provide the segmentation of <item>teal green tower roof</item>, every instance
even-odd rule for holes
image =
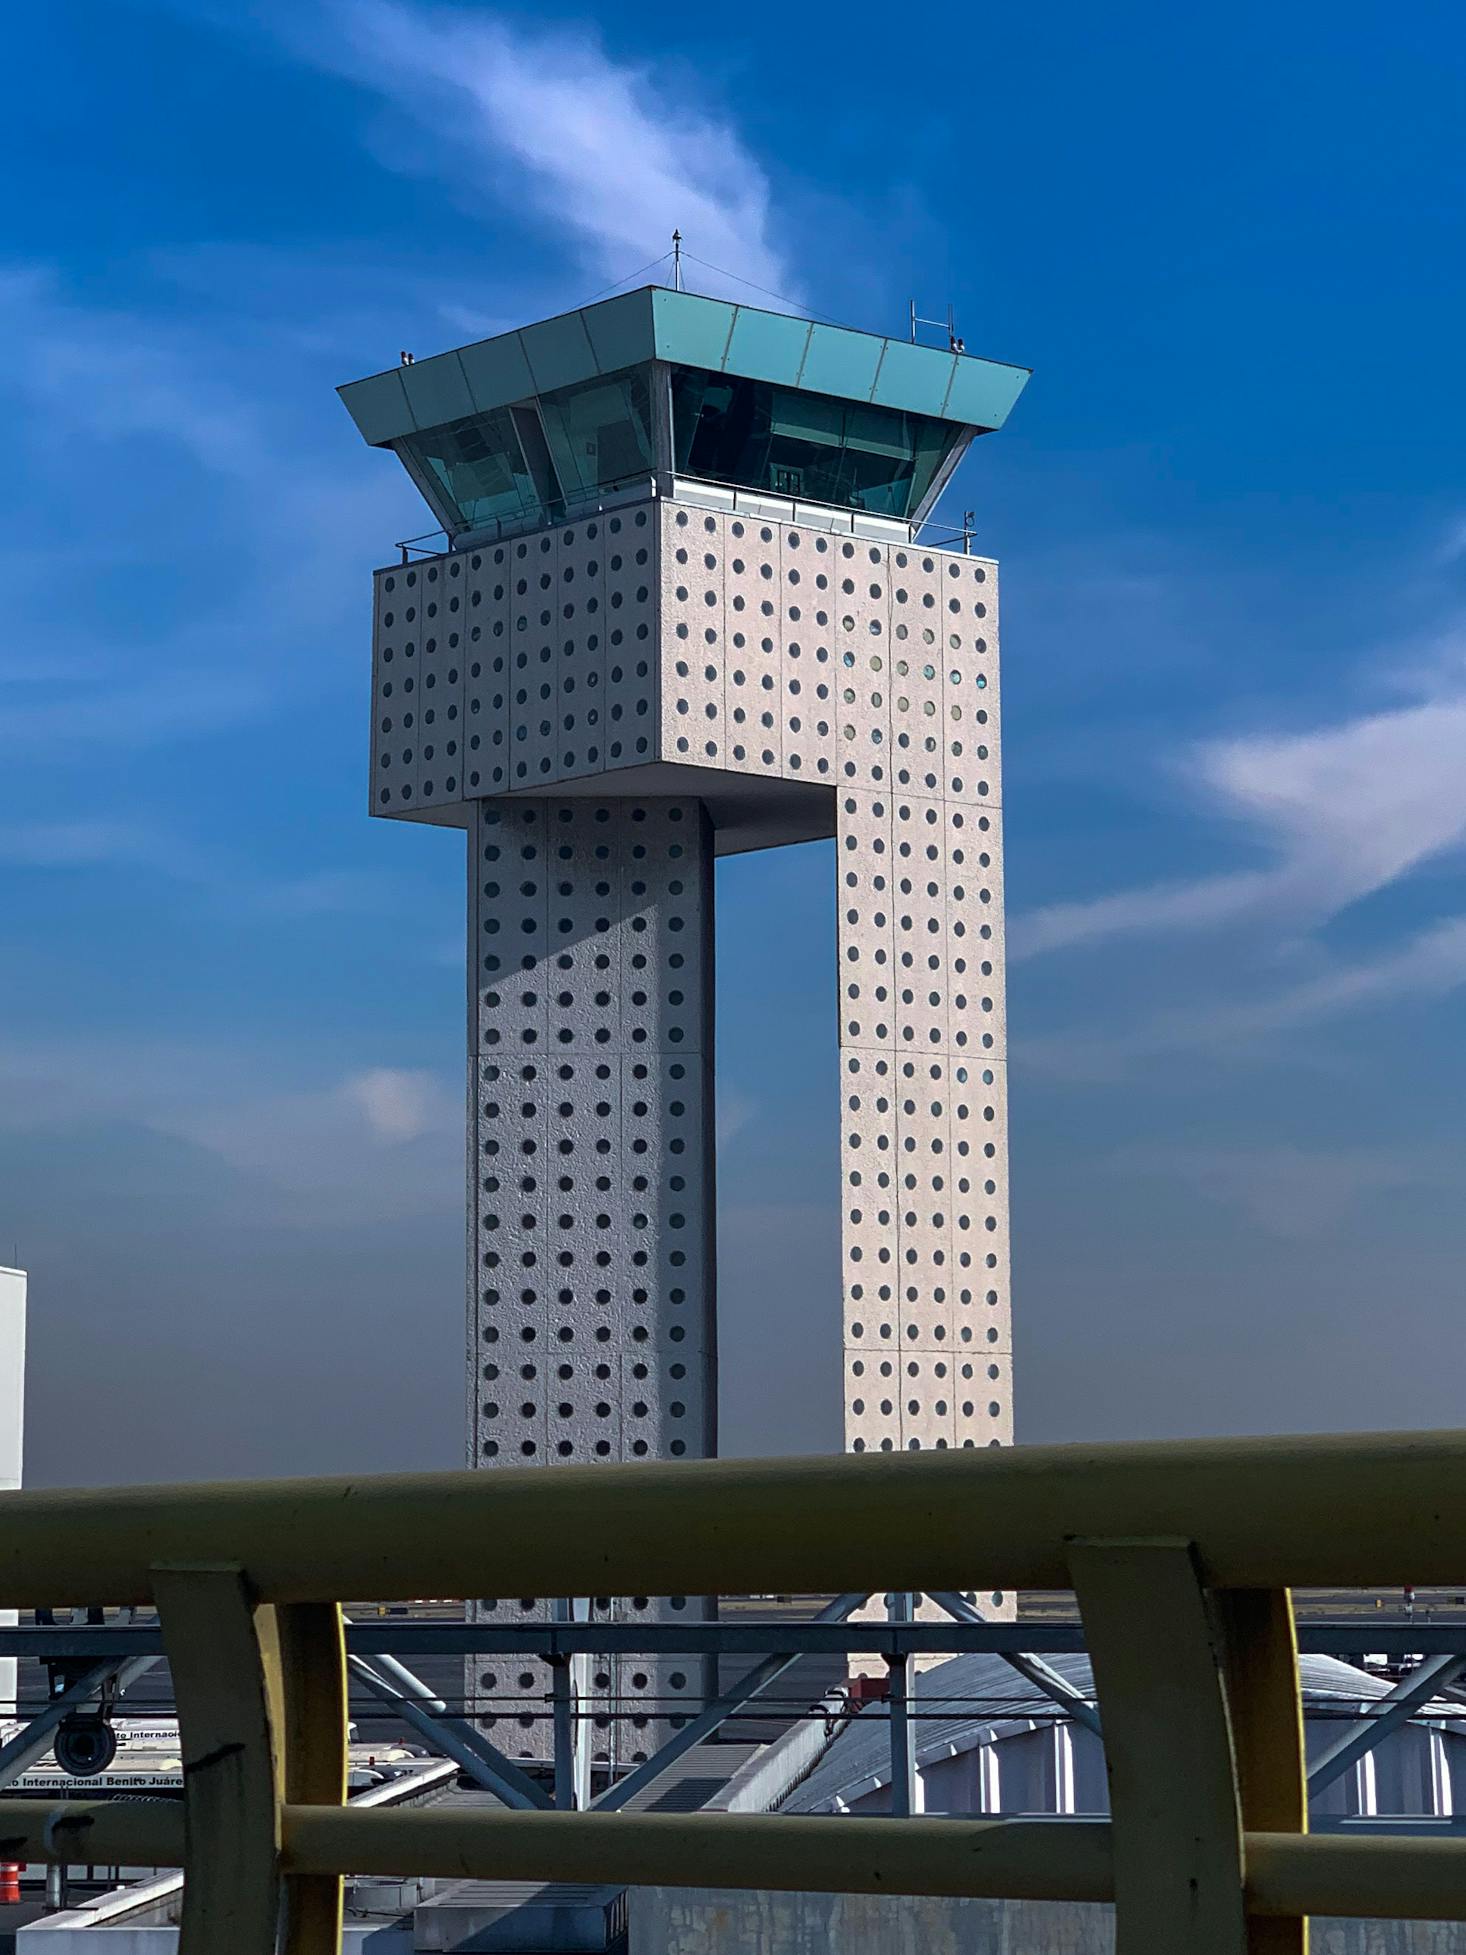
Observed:
[[[657,470],[913,521],[921,518],[971,436],[1001,428],[1030,375],[1026,368],[653,285],[342,386],[341,397],[366,442],[395,450],[452,537],[558,516]]]
[[[926,415],[986,432],[1001,428],[1031,374],[1026,368],[659,287],[647,288],[345,385],[338,390],[365,441],[382,447],[405,435],[655,359]]]

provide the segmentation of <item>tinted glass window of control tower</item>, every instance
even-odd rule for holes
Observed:
[[[526,519],[558,520],[605,491],[650,475],[653,465],[648,371],[640,368],[545,393],[534,399],[464,418],[403,439],[401,447],[428,480],[456,529],[474,530]]]
[[[674,426],[677,469],[696,478],[900,518],[919,504],[960,431],[949,422],[740,377],[680,368],[674,378]]]

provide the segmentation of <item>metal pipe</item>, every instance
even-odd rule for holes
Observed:
[[[625,1778],[611,1785],[594,1804],[596,1810],[620,1810],[665,1771],[678,1757],[713,1734],[725,1720],[768,1687],[798,1659],[796,1654],[781,1652],[769,1656],[738,1679],[726,1692],[674,1735],[660,1749]],[[815,1617],[817,1622],[842,1622],[869,1598],[863,1593],[853,1593],[837,1598]]]
[[[0,1844],[15,1857],[29,1861],[75,1865],[166,1867],[183,1865],[185,1818],[182,1802],[171,1799],[82,1800],[51,1802],[39,1798],[0,1798]]]
[[[262,1601],[478,1594],[492,1565],[494,1585],[507,1594],[697,1594],[866,1587],[959,1590],[977,1558],[1000,1587],[1067,1587],[1072,1538],[1179,1538],[1195,1540],[1212,1586],[1252,1588],[1451,1583],[1466,1560],[1466,1434],[1412,1433],[937,1451],[768,1461],[714,1460],[275,1482],[0,1494],[0,1607],[151,1599],[153,1566],[230,1560],[246,1567]]]
[[[1408,1719],[1417,1708],[1466,1669],[1466,1655],[1440,1655],[1425,1663],[1381,1699],[1370,1715],[1350,1727],[1316,1761],[1306,1776],[1310,1795],[1323,1791]]]
[[[397,1618],[360,1620],[346,1624],[347,1644],[352,1653],[373,1656],[391,1651],[417,1657],[467,1652],[540,1656],[619,1653],[751,1655],[776,1643],[791,1653],[839,1655],[861,1639],[835,1624],[740,1618],[733,1622],[569,1624],[530,1622],[513,1625]],[[1351,1618],[1303,1617],[1297,1626],[1301,1653],[1410,1656],[1466,1652],[1466,1617],[1407,1624],[1358,1616]],[[1082,1627],[1078,1620],[954,1622],[918,1621],[900,1630],[899,1645],[912,1654],[988,1651],[1005,1655],[1084,1651]],[[105,1659],[120,1663],[125,1654],[162,1655],[158,1626],[119,1629],[110,1625],[89,1630],[0,1625],[0,1654],[39,1660]]]
[[[741,1617],[716,1623],[602,1623],[592,1632],[582,1627],[565,1634],[548,1624],[366,1623],[348,1626],[348,1642],[355,1652],[372,1653],[389,1642],[406,1654],[435,1654],[470,1650],[486,1654],[539,1654],[595,1648],[597,1653],[648,1652],[669,1655],[712,1651],[727,1657],[750,1654],[773,1644],[805,1654],[841,1655],[861,1639],[839,1625]],[[1077,1618],[1047,1620],[965,1622],[925,1620],[882,1632],[909,1653],[949,1655],[966,1650],[1003,1654],[1084,1653],[1083,1626]],[[1300,1653],[1330,1655],[1384,1653],[1400,1658],[1445,1652],[1466,1653],[1466,1617],[1407,1625],[1359,1615],[1349,1618],[1303,1617],[1297,1630]],[[0,1630],[0,1655],[9,1651]]]
[[[554,1806],[557,1810],[566,1811],[575,1809],[576,1760],[575,1755],[576,1738],[574,1697],[571,1674],[571,1657],[562,1655],[550,1657],[552,1689]]]
[[[362,1874],[412,1871],[427,1876],[873,1893],[991,1896],[1103,1901],[1111,1897],[1108,1823],[1081,1821],[987,1821],[869,1818],[845,1824],[806,1818],[740,1814],[554,1813],[456,1813],[447,1809],[357,1814],[348,1810],[287,1805],[282,1812],[284,1866],[291,1872],[327,1871],[344,1866]]]
[[[456,1813],[450,1809],[374,1810],[286,1805],[282,1811],[283,1860],[289,1872],[586,1880],[679,1886],[748,1886],[783,1891],[903,1893],[1103,1901],[1111,1899],[1110,1828],[1104,1821],[858,1820],[858,1852],[847,1827],[799,1818],[740,1814]],[[1449,1919],[1462,1913],[1462,1845],[1458,1839],[1246,1833],[1247,1910],[1270,1919],[1313,1914],[1381,1919]],[[0,1799],[0,1839],[31,1861],[150,1866],[181,1865],[184,1847],[182,1807],[168,1800],[46,1802]]]
[[[172,1899],[182,1892],[184,1877],[180,1869],[141,1881],[129,1883],[90,1901],[70,1914],[65,1926],[92,1929],[112,1923],[122,1926],[128,1916]],[[455,1762],[445,1759],[425,1760],[400,1777],[374,1785],[349,1797],[353,1810],[396,1804],[421,1798],[425,1792],[444,1790],[456,1773]],[[175,1801],[158,1802],[167,1804],[178,1810]],[[134,1810],[140,1801],[128,1801]]]
[[[889,1809],[892,1816],[905,1818],[911,1815],[917,1787],[917,1775],[914,1732],[910,1714],[910,1659],[903,1653],[888,1653],[885,1657],[888,1674],[888,1698],[890,1777]],[[896,1591],[889,1599],[890,1620],[894,1623],[910,1622],[914,1614],[912,1594]]]
[[[70,1711],[100,1692],[116,1676],[119,1696],[141,1675],[161,1659],[155,1654],[101,1663],[57,1695],[9,1741],[0,1750],[0,1787],[10,1783],[51,1747],[54,1732]]]
[[[1459,1840],[1248,1833],[1244,1836],[1248,1912],[1266,1917],[1289,1918],[1311,1915],[1414,1921],[1459,1920],[1466,1916],[1466,1881],[1463,1877],[1464,1848]]]
[[[412,1727],[463,1768],[479,1785],[495,1793],[507,1805],[517,1810],[547,1809],[550,1802],[538,1786],[466,1721],[447,1713],[447,1706],[405,1668],[390,1658],[349,1656],[348,1665],[381,1700],[389,1702]]]
[[[1005,1652],[999,1652],[1010,1667],[1058,1705],[1077,1722],[1097,1736],[1102,1735],[1098,1711],[1069,1680],[1033,1652]],[[975,1626],[985,1624],[985,1618],[959,1595],[951,1592],[936,1592],[929,1598],[957,1621]]]

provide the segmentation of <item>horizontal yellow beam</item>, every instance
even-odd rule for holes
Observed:
[[[550,1880],[683,1887],[1101,1901],[1113,1898],[1110,1827],[1107,1822],[792,1817],[719,1814],[503,1813],[442,1810],[367,1811],[287,1806],[283,1814],[284,1864],[292,1872],[410,1873],[437,1878]],[[1458,1841],[1256,1833],[1245,1835],[1246,1910],[1265,1917],[1338,1916],[1407,1920],[1466,1919],[1466,1845]]]
[[[283,1810],[284,1866],[291,1873],[352,1872],[483,1879],[496,1878],[779,1890],[1103,1900],[1112,1895],[1108,1824],[930,1819],[831,1819],[723,1814],[560,1813],[377,1809],[361,1812],[290,1804]]]
[[[905,1819],[830,1819],[722,1814],[514,1813],[337,1808],[291,1805],[283,1809],[283,1867],[290,1873],[417,1874],[425,1877],[545,1879],[690,1887],[1101,1901],[1111,1898],[1110,1828],[1107,1823]],[[1411,1920],[1466,1919],[1466,1844],[1456,1840],[1248,1833],[1244,1842],[1248,1912],[1265,1917],[1327,1916]],[[0,1798],[0,1858],[40,1862],[177,1867],[185,1858],[182,1802],[67,1801]]]
[[[1256,1915],[1280,1917],[1307,1915],[1406,1920],[1466,1921],[1466,1842],[1457,1839],[1249,1833],[1246,1840],[1248,1909]]]
[[[1420,1433],[659,1464],[0,1495],[0,1606],[143,1602],[151,1597],[150,1565],[227,1559],[245,1566],[262,1600],[299,1601],[453,1595],[679,1594],[965,1587],[978,1577],[1004,1587],[1064,1585],[1067,1538],[1168,1537],[1195,1540],[1209,1585],[1246,1588],[1456,1582],[1466,1566],[1466,1433]]]
[[[184,1857],[184,1810],[181,1802],[157,1801],[78,1800],[52,1804],[40,1799],[0,1798],[0,1859],[82,1865],[182,1866]]]

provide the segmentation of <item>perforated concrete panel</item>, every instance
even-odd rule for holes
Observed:
[[[781,707],[783,577],[800,574],[797,560],[789,570],[781,570],[781,527],[770,523],[753,524],[737,517],[729,519],[726,543],[725,588],[726,638],[724,710],[724,761],[731,770],[753,774],[781,775],[784,728]]]
[[[698,769],[698,787],[725,776],[827,787],[837,847],[838,1003],[842,1052],[848,1357],[884,1340],[933,1363],[964,1336],[1008,1352],[1002,1069],[1005,1056],[996,567],[988,561],[655,499],[581,523],[377,575],[374,801],[382,812],[411,813],[481,795],[542,797],[567,786],[581,796],[635,768],[637,784],[675,790],[678,769]],[[849,1441],[863,1445],[977,1444],[1011,1436],[1011,1404],[1005,1375],[975,1411],[928,1366],[895,1396],[852,1391]],[[579,1132],[626,1116],[620,1076],[596,1096],[582,1076],[555,1103]],[[595,928],[595,859],[574,856],[562,924],[574,935]],[[495,1009],[503,1026],[549,1010],[549,991],[524,986]],[[953,1173],[983,1119],[984,1174]],[[556,1039],[570,1052],[582,1046],[579,997]],[[655,1428],[662,1399],[643,1389],[630,1397]],[[555,1451],[566,1443],[545,1426],[538,1443]],[[571,1425],[590,1431],[574,1395]],[[968,1320],[980,1288],[982,1328]],[[660,1135],[660,1100],[645,1118]]]
[[[372,795],[376,812],[468,825],[471,854],[472,1459],[483,1466],[702,1456],[714,1450],[711,869],[714,851],[824,833],[835,836],[846,1444],[859,1451],[1000,1444],[1012,1440],[996,566],[988,561],[660,498],[376,575]],[[697,1684],[694,1664],[602,1663],[597,1750],[626,1759],[652,1746]],[[471,1665],[468,1690],[510,1749],[544,1756],[548,1675],[533,1664]],[[512,1597],[492,1609],[544,1611],[544,1600]],[[617,1607],[674,1608],[642,1597]]]
[[[563,780],[594,776],[604,771],[605,629],[605,538],[602,524],[594,520],[564,527],[557,532],[555,626],[558,638],[554,719],[555,773]]]
[[[661,694],[662,752],[665,758],[698,766],[724,767],[727,535],[730,518],[707,511],[691,511],[662,506],[661,600],[662,646]]]
[[[660,724],[656,708],[659,661],[659,635],[656,531],[647,508],[603,518],[605,565],[606,716],[605,763],[610,770],[645,765],[656,758]]]
[[[543,787],[556,777],[556,726],[559,636],[555,628],[555,570],[557,531],[547,531],[510,545],[511,567],[509,637],[509,786],[517,790]]]
[[[463,776],[467,798],[502,794],[508,785],[508,745],[510,552],[506,545],[462,554],[466,583],[467,616],[464,713],[465,743]],[[399,580],[409,571],[378,573],[378,585]]]
[[[856,1451],[1010,1443],[1012,1435],[1007,1224],[1005,1060],[995,566],[985,561],[892,545],[879,563],[856,543],[854,559],[842,555],[837,649],[841,664],[845,778],[836,795],[845,1283],[847,1441]],[[874,651],[882,621],[888,626],[886,654]]]
[[[423,626],[420,634],[417,792],[420,802],[433,803],[443,796],[462,795],[464,667],[467,579],[462,561],[451,557],[426,567]]]
[[[536,794],[658,759],[655,505],[648,505],[515,539],[381,570],[375,578],[372,812],[460,822],[464,801],[507,794]]]
[[[478,1385],[471,1422],[474,1463],[520,1465],[705,1456],[714,1450],[716,1411],[712,1210],[711,839],[698,801],[585,797],[562,802],[530,798],[479,803],[472,828],[474,981],[471,1022],[473,1304],[471,1361]],[[688,1666],[625,1660],[618,1696],[666,1707],[690,1689]],[[543,1716],[513,1712],[506,1736],[541,1756],[548,1736]],[[536,1680],[529,1693],[542,1698],[548,1682],[531,1664],[519,1667]],[[471,1665],[472,1689],[488,1691]]]
[[[400,572],[378,572],[374,592],[374,672],[371,753],[371,808],[380,815],[409,814],[417,807],[417,751],[419,610],[424,579],[420,566]]]
[[[801,785],[879,787],[928,799],[999,804],[994,566],[971,558],[824,533],[815,528],[688,506],[663,498],[515,539],[380,571],[375,584],[372,809],[383,814],[461,822],[464,801],[488,795],[546,794],[617,772],[673,767]]]

